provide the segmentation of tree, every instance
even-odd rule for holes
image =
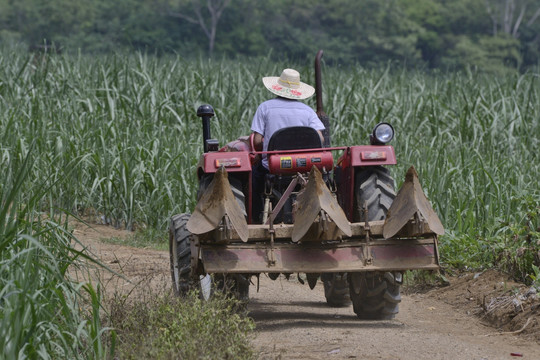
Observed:
[[[495,37],[499,31],[512,36],[515,39],[519,38],[519,30],[524,21],[526,21],[526,25],[530,27],[537,21],[540,16],[540,8],[536,0],[486,0],[486,7],[492,21],[493,27],[492,32]],[[526,14],[532,14],[530,17],[526,18]],[[532,12],[526,10],[532,8]]]
[[[206,11],[203,10],[201,4],[201,0],[191,0],[191,8],[195,16],[187,15],[188,7],[186,3],[182,1],[179,5],[177,11],[173,11],[172,9],[168,8],[168,15],[181,19],[200,26],[208,39],[209,43],[208,47],[209,55],[212,56],[215,45],[215,41],[217,29],[217,26],[224,10],[229,4],[231,0],[206,0]],[[209,15],[209,20],[205,19],[205,15]]]

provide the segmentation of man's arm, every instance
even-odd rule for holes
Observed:
[[[324,137],[321,130],[317,130],[317,131],[319,134],[321,141],[321,142],[323,145],[324,147]]]
[[[258,151],[262,151],[263,149],[263,136],[260,134],[256,132],[253,132],[253,137],[254,135],[253,141],[255,150]]]

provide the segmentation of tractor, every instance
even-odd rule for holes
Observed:
[[[264,274],[274,280],[281,274],[286,277],[296,273],[300,282],[307,282],[311,289],[322,281],[327,304],[331,306],[347,306],[352,303],[354,312],[360,319],[393,319],[398,312],[404,271],[418,269],[435,271],[439,269],[438,236],[444,233],[442,224],[423,192],[414,166],[409,169],[401,188],[396,194],[394,181],[387,167],[397,163],[394,147],[387,144],[394,138],[394,128],[388,123],[377,124],[370,136],[369,145],[331,146],[329,121],[322,109],[321,75],[320,64],[322,53],[320,49],[315,59],[317,114],[326,127],[323,140],[314,129],[307,127],[283,128],[269,139],[267,155],[270,170],[265,179],[264,208],[262,214],[252,214],[252,170],[254,161],[262,152],[254,151],[253,137],[243,137],[220,148],[217,141],[210,137],[210,122],[215,113],[209,104],[198,107],[197,116],[203,120],[203,151],[196,170],[199,184],[196,207],[191,214],[178,214],[171,217],[169,236],[171,272],[174,292],[180,296],[195,288],[206,300],[216,291],[225,291],[243,301],[248,301],[250,284]]]

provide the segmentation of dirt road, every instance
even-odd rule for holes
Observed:
[[[320,283],[312,292],[307,285],[302,285],[295,281],[274,281],[265,278],[260,287],[260,293],[253,293],[250,309],[250,316],[255,319],[257,326],[257,335],[253,343],[260,351],[260,359],[274,359],[279,356],[284,359],[474,359],[512,359],[511,353],[519,353],[530,359],[540,359],[540,347],[536,342],[532,342],[514,335],[498,335],[498,331],[489,325],[485,325],[473,314],[464,312],[442,301],[435,290],[422,294],[404,296],[400,308],[400,312],[394,321],[361,321],[356,318],[351,307],[339,308],[330,308],[326,306],[323,292]]]
[[[294,275],[289,281],[282,277],[273,282],[265,275],[261,276],[258,293],[255,279],[250,291],[249,315],[256,321],[256,328],[252,342],[261,359],[520,359],[540,359],[539,301],[535,294],[527,294],[527,287],[513,283],[504,276],[493,271],[471,274],[451,280],[450,286],[421,293],[404,295],[396,320],[384,321],[362,321],[356,318],[351,306],[342,308],[330,308],[325,303],[323,287],[320,282],[312,292],[307,285],[300,284]],[[112,269],[123,274],[129,281],[104,273],[103,281],[111,290],[128,292],[139,283],[150,283],[152,287],[170,287],[169,262],[168,252],[134,248],[104,243],[99,239],[114,237],[123,238],[128,233],[97,224],[93,229],[78,225],[73,233]]]

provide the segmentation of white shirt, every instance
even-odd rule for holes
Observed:
[[[286,127],[299,126],[308,126],[318,130],[325,130],[324,126],[313,109],[300,101],[278,97],[264,102],[260,104],[254,116],[252,123],[251,130],[260,134],[265,138],[263,145],[263,151],[267,151],[268,146],[268,142],[272,136],[276,131]],[[268,169],[268,160],[264,153],[262,162],[263,166]]]

